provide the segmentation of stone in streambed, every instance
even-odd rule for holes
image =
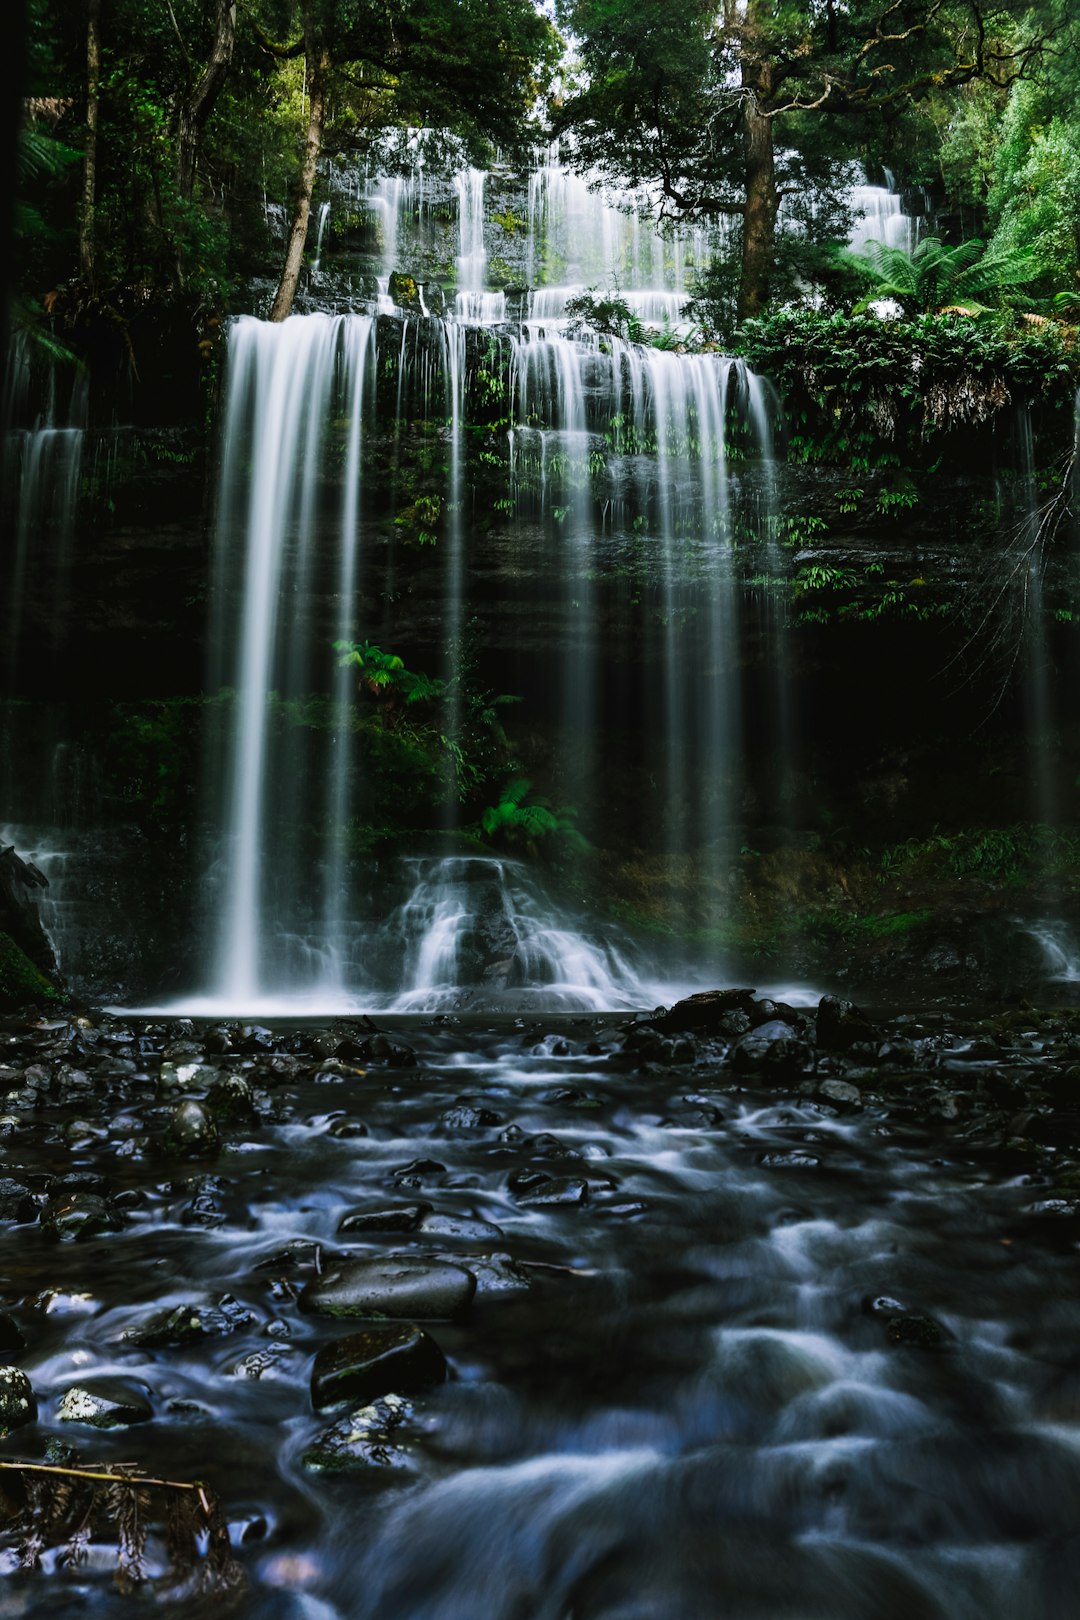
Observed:
[[[0,1366],[0,1436],[7,1435],[15,1429],[35,1420],[37,1413],[36,1401],[30,1381],[21,1370],[13,1366]]]
[[[413,1466],[410,1456],[397,1438],[397,1433],[412,1415],[412,1408],[401,1396],[392,1393],[342,1418],[318,1437],[301,1455],[301,1465],[309,1471],[343,1474],[366,1474],[373,1470],[404,1471]]]
[[[82,1424],[104,1430],[128,1427],[148,1421],[153,1417],[153,1409],[140,1386],[122,1379],[102,1378],[71,1386],[63,1398],[57,1414],[59,1421]]]
[[[312,1403],[320,1413],[348,1403],[364,1404],[394,1391],[410,1393],[444,1382],[447,1370],[444,1356],[433,1338],[412,1322],[373,1325],[323,1348],[315,1358],[311,1380]]]
[[[455,1316],[465,1309],[476,1290],[475,1278],[463,1267],[406,1256],[386,1259],[370,1259],[340,1262],[307,1283],[299,1298],[300,1309],[312,1314],[337,1318],[383,1317],[428,1320]]]
[[[164,1149],[170,1156],[178,1158],[206,1158],[216,1154],[219,1147],[219,1135],[217,1126],[211,1114],[202,1104],[194,1100],[186,1100],[177,1107],[165,1132]]]
[[[399,1232],[416,1230],[422,1219],[432,1211],[433,1205],[421,1202],[414,1204],[373,1211],[354,1211],[345,1215],[337,1228],[339,1234],[367,1232]]]
[[[255,1324],[257,1319],[253,1312],[240,1304],[231,1295],[225,1295],[215,1305],[204,1302],[179,1305],[159,1311],[127,1331],[122,1336],[123,1342],[142,1348],[161,1348],[191,1346],[211,1338],[221,1337]]]
[[[558,1207],[577,1206],[586,1203],[589,1195],[588,1182],[577,1178],[548,1178],[534,1188],[516,1196],[518,1204],[523,1207]]]
[[[877,1047],[880,1043],[880,1034],[863,1012],[851,1002],[830,996],[822,997],[817,1010],[816,1037],[817,1045],[831,1051],[845,1051],[857,1042],[872,1042]]]
[[[91,1192],[76,1191],[51,1198],[41,1213],[41,1230],[47,1237],[60,1242],[86,1241],[111,1232],[119,1231],[123,1224],[122,1216],[109,1205],[105,1198]]]

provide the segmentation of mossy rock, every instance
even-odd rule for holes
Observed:
[[[46,1001],[54,1002],[60,999],[59,992],[51,982],[34,964],[22,949],[5,933],[0,932],[0,1011],[14,1010],[35,1002]]]

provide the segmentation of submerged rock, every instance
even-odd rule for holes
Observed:
[[[213,1338],[227,1336],[240,1329],[254,1325],[257,1319],[254,1313],[229,1295],[224,1295],[215,1303],[184,1303],[160,1311],[124,1333],[122,1342],[144,1348],[160,1348],[188,1346]]]
[[[414,1392],[445,1381],[447,1369],[445,1359],[437,1343],[414,1323],[401,1323],[373,1326],[328,1345],[316,1355],[311,1378],[312,1405],[322,1412],[347,1403],[366,1403],[393,1391]]]
[[[41,1213],[41,1228],[45,1235],[59,1242],[86,1241],[110,1232],[119,1231],[123,1225],[122,1216],[110,1206],[106,1199],[92,1192],[75,1191],[52,1197]]]
[[[0,1366],[0,1435],[5,1435],[22,1426],[35,1420],[37,1413],[36,1399],[29,1378],[18,1368],[10,1366]]]
[[[301,1466],[310,1471],[346,1474],[363,1474],[373,1469],[404,1470],[412,1467],[411,1459],[397,1438],[397,1433],[412,1416],[412,1407],[399,1395],[392,1393],[342,1418],[321,1434],[301,1455]]]
[[[476,1289],[475,1278],[461,1266],[404,1256],[339,1263],[307,1283],[299,1298],[300,1309],[311,1314],[339,1318],[379,1317],[429,1319],[453,1317],[466,1308]]]

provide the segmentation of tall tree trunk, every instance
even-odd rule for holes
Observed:
[[[760,314],[767,303],[772,273],[778,200],[776,188],[772,120],[762,112],[755,87],[747,87],[744,109],[745,177],[745,206],[738,318],[745,319]]]
[[[306,53],[310,99],[308,129],[301,171],[298,197],[290,231],[280,282],[270,314],[270,321],[282,321],[290,314],[298,283],[308,231],[312,196],[318,159],[321,151],[325,108],[326,80],[329,58],[322,46],[309,36],[306,42]]]
[[[178,127],[177,184],[180,197],[190,199],[193,192],[201,133],[213,109],[231,63],[235,42],[237,5],[236,0],[217,0],[215,36],[207,64],[197,84],[181,106]]]
[[[82,277],[92,283],[94,275],[94,234],[96,199],[96,173],[100,70],[100,34],[101,0],[88,0],[86,59],[87,77],[86,140],[84,156],[83,188],[79,232],[79,263]]]

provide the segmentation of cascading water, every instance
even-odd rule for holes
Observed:
[[[910,253],[918,241],[919,222],[917,218],[904,212],[900,193],[896,190],[892,175],[885,170],[886,186],[876,186],[865,183],[852,186],[848,198],[856,217],[849,239],[849,247],[857,253],[872,241]]]
[[[570,921],[517,862],[442,852],[412,863],[403,879],[382,868],[375,901],[350,832],[363,821],[364,774],[356,748],[356,664],[334,665],[329,641],[361,642],[381,619],[380,568],[394,568],[392,545],[369,558],[362,536],[381,527],[367,493],[388,431],[393,445],[410,421],[440,422],[441,493],[424,497],[439,515],[440,620],[423,665],[446,682],[442,714],[447,741],[444,834],[457,839],[465,694],[458,675],[477,562],[470,423],[481,387],[507,398],[510,508],[543,542],[557,593],[549,703],[555,722],[554,776],[561,802],[595,816],[609,793],[597,741],[622,684],[606,667],[611,648],[642,669],[638,748],[656,783],[657,841],[685,893],[698,860],[701,893],[670,905],[669,924],[679,932],[706,924],[722,902],[741,785],[740,609],[728,445],[734,433],[744,462],[767,469],[770,447],[765,395],[742,362],[714,354],[687,355],[581,329],[566,319],[567,280],[532,293],[530,318],[507,329],[505,299],[486,288],[485,174],[465,169],[452,183],[458,206],[457,295],[449,319],[392,313],[380,279],[379,315],[297,316],[276,326],[241,317],[231,328],[219,509],[215,623],[220,683],[235,693],[230,736],[217,779],[224,829],[212,886],[221,917],[209,1005],[239,1009],[358,1006],[428,1009],[462,996],[497,1006],[624,1007],[655,999],[602,929]],[[643,213],[599,205],[581,181],[548,164],[530,181],[527,209],[550,275],[627,277],[626,303],[645,320],[672,323],[685,304],[684,275],[706,252],[701,232],[680,243],[645,228]],[[386,281],[400,266],[399,226],[415,201],[413,180],[381,178],[364,193],[381,215],[381,259]],[[641,576],[633,621],[603,623],[604,569],[622,555]],[[480,909],[498,914],[507,949],[470,978]],[[739,513],[767,537],[768,471]],[[326,723],[310,724],[310,703],[325,702]]]
[[[33,357],[28,337],[18,335],[10,345],[5,382],[4,420],[9,426],[3,449],[4,477],[3,516],[13,541],[6,593],[6,678],[9,691],[16,691],[23,657],[22,633],[28,599],[36,587],[38,572],[47,573],[49,594],[47,620],[50,651],[61,644],[68,627],[67,575],[71,564],[87,422],[87,386],[85,373],[76,371],[70,381],[63,379],[57,361]]]

